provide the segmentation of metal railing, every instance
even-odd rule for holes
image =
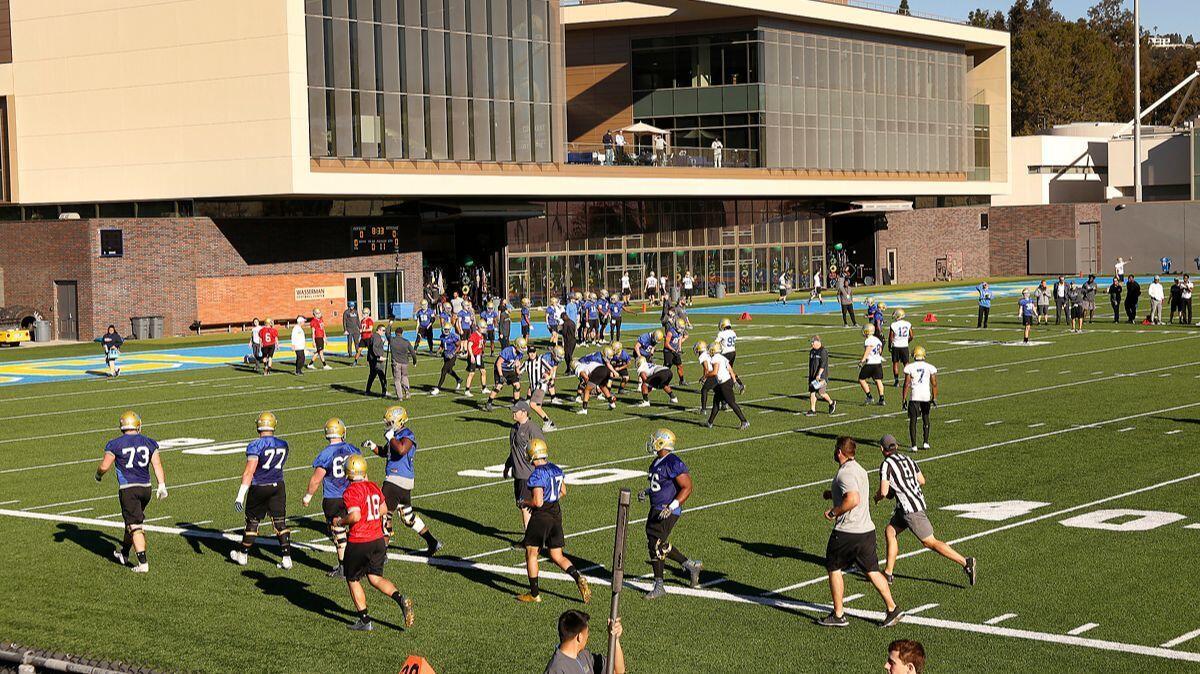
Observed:
[[[899,6],[862,0],[816,0],[822,2],[893,14],[899,14]],[[970,22],[962,18],[955,18],[922,11],[910,10],[906,13],[909,16],[968,26]],[[619,2],[624,0],[560,0],[560,5],[564,7],[591,4],[602,4],[612,2]]]
[[[649,144],[642,144],[618,146],[614,145],[608,146],[598,143],[569,143],[567,147],[567,164],[623,166],[677,167],[726,168],[752,168],[759,167],[757,150],[738,148],[715,148],[674,147],[656,148]]]

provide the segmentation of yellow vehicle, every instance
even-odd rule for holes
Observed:
[[[31,338],[30,331],[23,329],[0,329],[0,346],[16,346],[25,341],[29,341]]]

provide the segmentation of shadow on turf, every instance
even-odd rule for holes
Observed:
[[[1184,418],[1160,416],[1156,416],[1152,418],[1160,420],[1178,423],[1200,424],[1200,418]]]
[[[745,541],[729,537],[721,537],[720,540],[739,546],[748,552],[771,559],[793,559],[812,564],[824,569],[825,561],[825,556],[806,552],[799,548],[771,543]]]
[[[478,535],[492,538],[507,544],[516,543],[521,532],[514,532],[506,531],[465,518],[450,512],[421,508],[419,513],[448,526],[466,530]]]
[[[797,428],[794,432],[812,437],[835,441],[842,435],[837,433],[823,432],[814,431]],[[878,443],[878,439],[851,436],[854,441],[861,447],[869,448],[873,447],[877,448]]]
[[[281,597],[298,608],[308,611],[326,619],[333,620],[350,625],[358,615],[347,610],[333,600],[308,589],[311,585],[297,579],[285,576],[268,576],[259,571],[248,570],[241,573],[244,577],[254,582],[256,587],[266,596]],[[372,614],[372,622],[400,631],[405,629],[399,625],[381,620]]]
[[[329,388],[339,392],[368,397],[382,398],[386,396],[354,387],[342,384],[331,384]]]
[[[185,539],[191,547],[194,553],[202,554],[207,550],[216,554],[224,560],[233,563],[229,558],[230,551],[240,548],[240,543],[224,538],[225,532],[215,529],[190,525],[181,527],[187,532],[197,532],[192,535],[184,534]],[[307,553],[303,548],[292,545],[292,558],[294,563],[324,572],[333,568]],[[276,553],[278,548],[273,546],[254,545],[250,551],[250,558],[274,566],[280,560],[277,554],[265,555],[267,548]],[[265,529],[271,533],[259,537],[274,539],[273,532],[268,525]],[[293,541],[295,538],[296,529],[293,529]]]
[[[74,543],[84,549],[108,561],[114,561],[112,553],[118,549],[123,540],[100,531],[80,528],[76,525],[68,523],[59,523],[57,532],[53,534],[53,540],[58,543],[69,542]]]

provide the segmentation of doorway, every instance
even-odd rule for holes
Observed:
[[[76,281],[55,281],[55,315],[57,319],[57,327],[58,339],[77,341],[79,337],[78,314],[78,289]]]
[[[884,284],[889,285],[897,283],[897,249],[889,247],[886,251],[886,264],[885,275],[883,280]]]
[[[395,271],[385,272],[373,272],[352,274],[345,277],[346,297],[347,302],[353,302],[359,310],[370,309],[374,317],[386,319],[390,316],[390,304],[401,301],[404,296],[404,273]]]

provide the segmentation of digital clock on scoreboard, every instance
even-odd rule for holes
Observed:
[[[398,250],[399,234],[399,226],[392,224],[382,225],[360,225],[352,226],[352,253],[357,254],[370,254],[393,253]]]

